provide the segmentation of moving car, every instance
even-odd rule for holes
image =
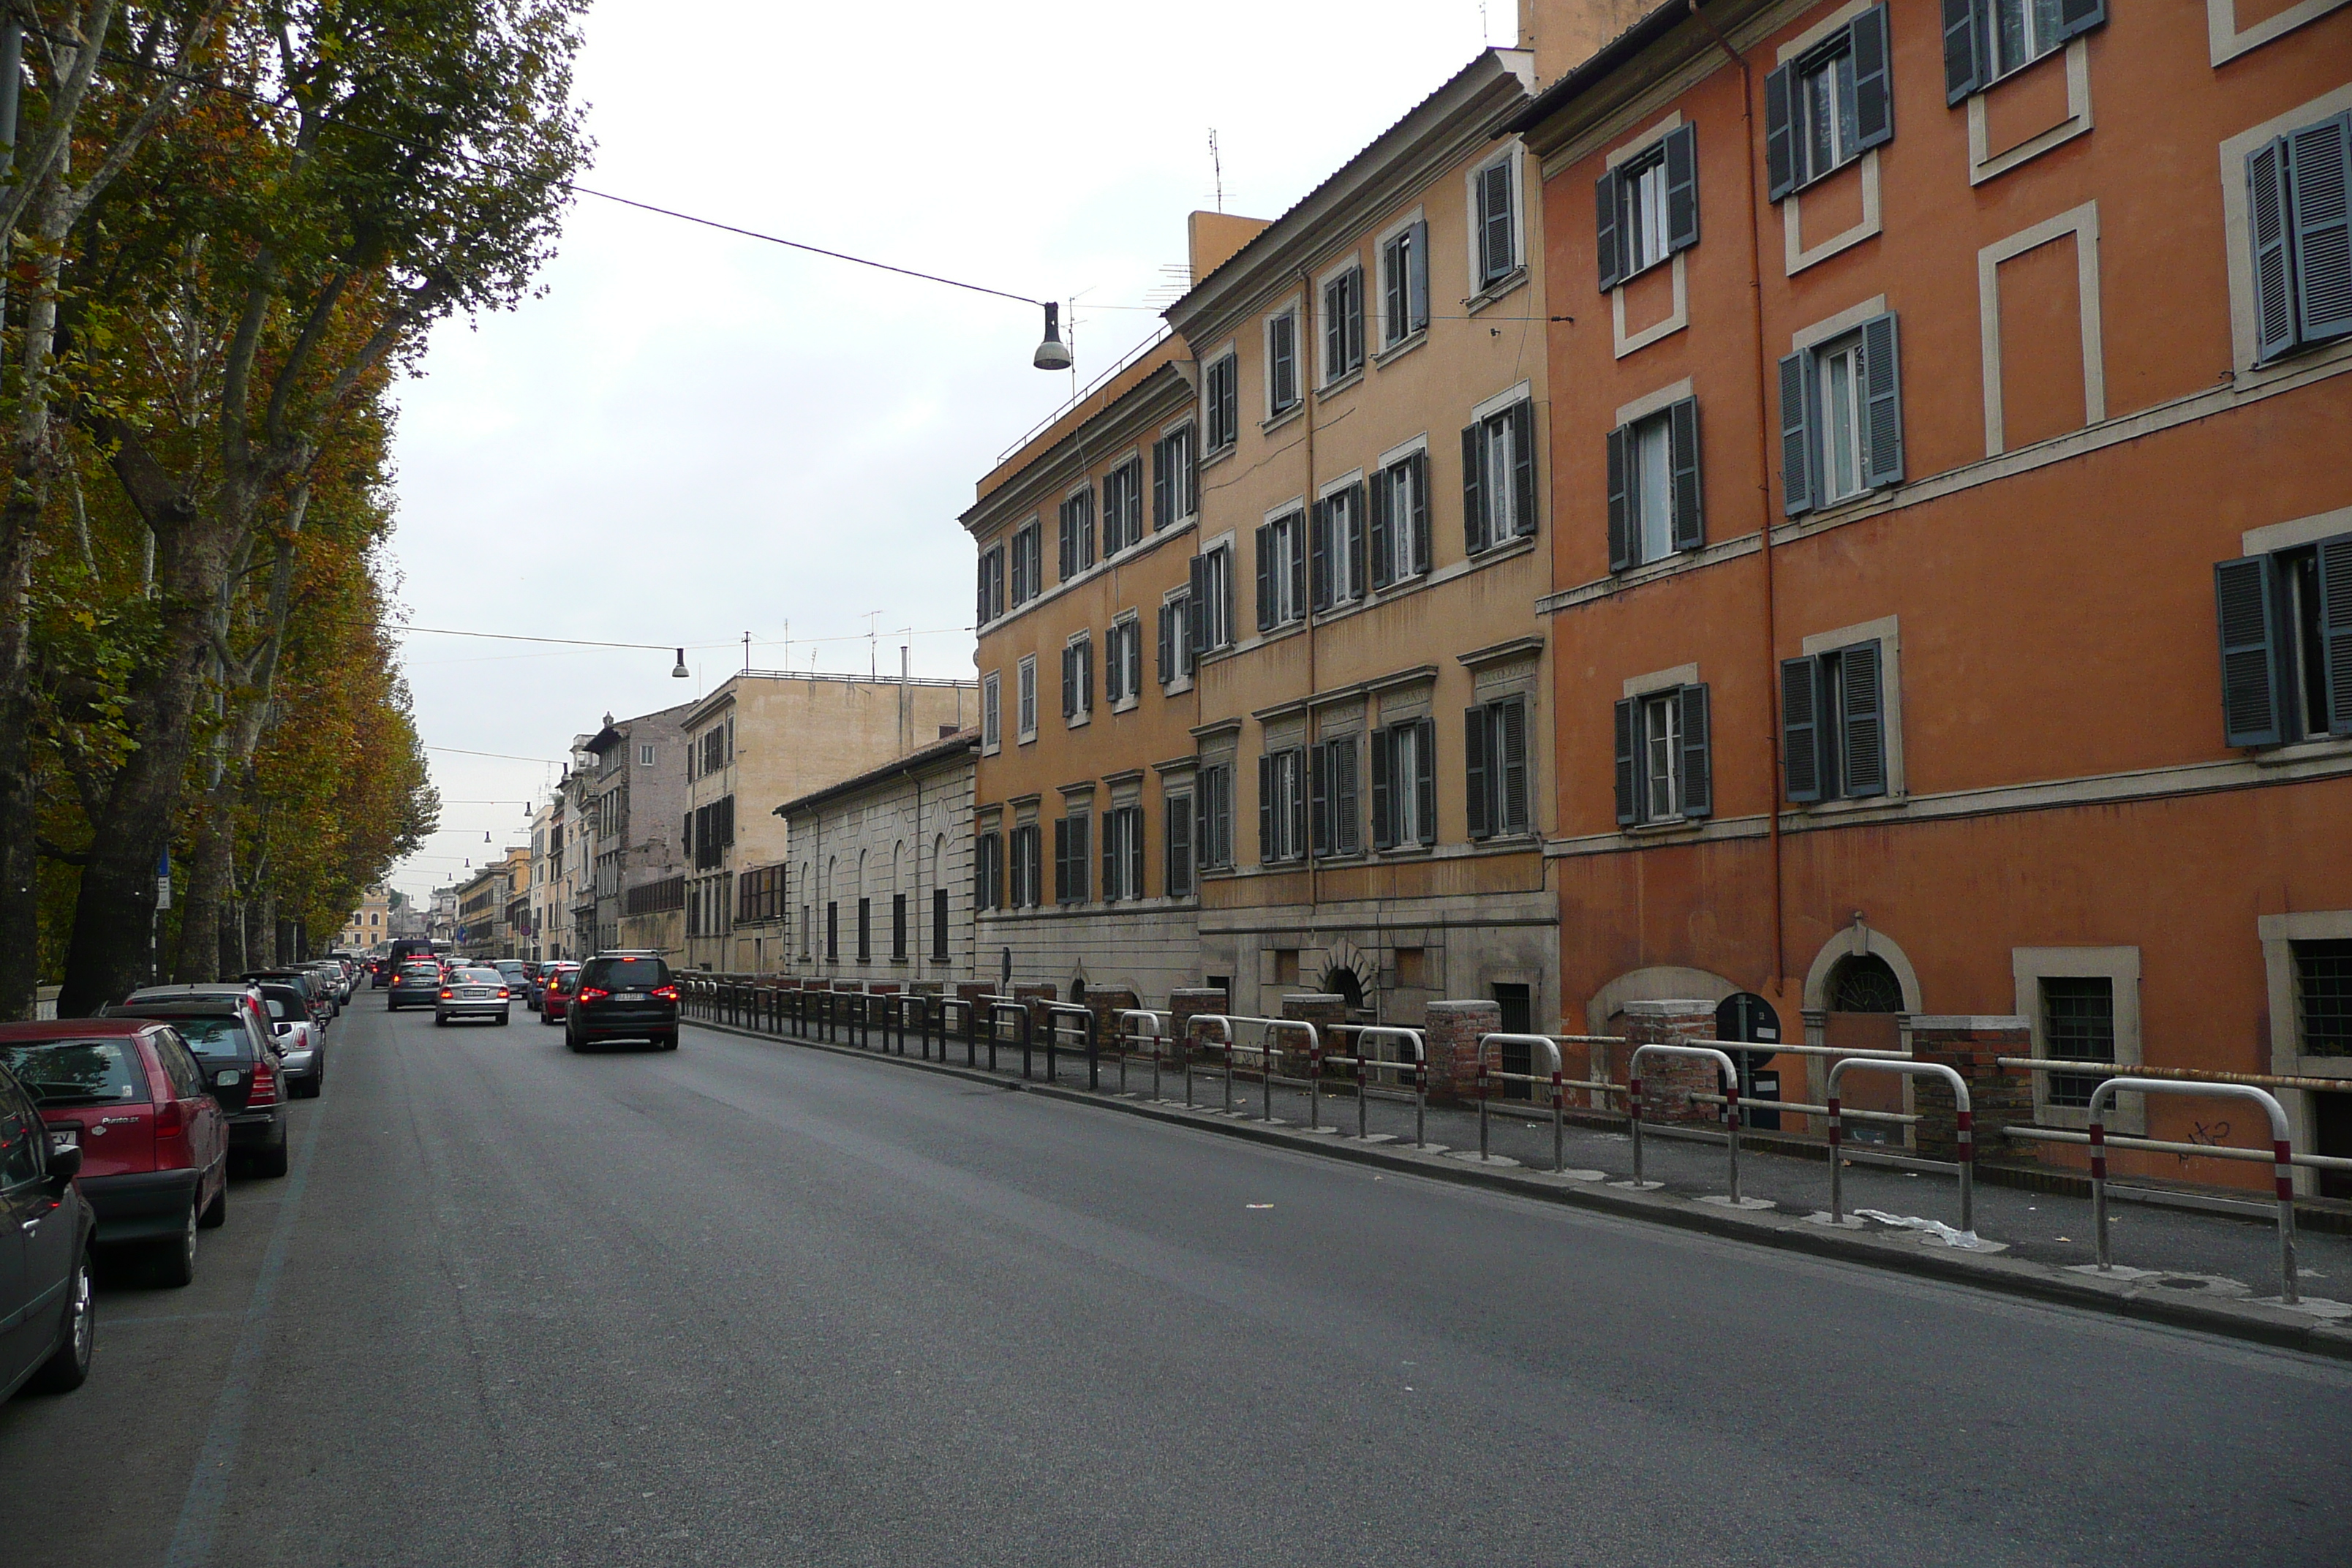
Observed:
[[[581,965],[568,961],[552,965],[541,989],[541,1008],[542,1024],[551,1025],[561,1023],[565,1017],[572,993],[576,988]]]
[[[420,1002],[429,1004],[435,1000],[442,984],[442,971],[438,963],[428,956],[410,960],[400,966],[393,978],[387,1001],[387,1011],[397,1011],[406,1005]]]
[[[90,1240],[97,1222],[89,1204],[74,1184],[83,1158],[79,1146],[52,1147],[38,1107],[8,1070],[0,1067],[0,1245],[8,1248],[0,1269],[0,1399],[26,1387],[39,1393],[65,1393],[79,1386],[88,1377],[94,1342],[94,1298]]]
[[[131,1000],[107,1008],[107,1016],[160,1019],[171,1023],[200,1063],[206,1086],[227,1119],[231,1155],[257,1175],[275,1177],[286,1174],[289,1162],[288,1130],[282,1114],[281,1064],[273,1037],[243,998],[198,994],[156,997],[135,994]]]
[[[566,1012],[566,1045],[575,1052],[611,1039],[641,1039],[662,1050],[676,1050],[678,1038],[678,989],[663,958],[647,952],[609,952],[592,957],[580,970]]]
[[[505,979],[509,991],[519,995],[527,992],[533,966],[520,960],[504,959],[492,961],[491,964]]]
[[[160,1020],[105,1017],[0,1025],[0,1062],[34,1098],[55,1148],[78,1147],[82,1161],[77,1183],[95,1213],[94,1245],[146,1252],[161,1284],[186,1286],[194,1277],[197,1229],[217,1226],[226,1218],[228,1133],[226,1113],[207,1090],[202,1068],[173,1026]]]
[[[511,993],[504,975],[497,969],[481,965],[459,968],[438,990],[436,1005],[436,1025],[444,1026],[455,1018],[469,1016],[492,1017],[501,1027],[509,1023]]]

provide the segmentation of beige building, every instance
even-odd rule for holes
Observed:
[[[792,948],[792,911],[825,897],[823,889],[787,888],[788,830],[773,806],[902,757],[968,724],[977,710],[977,687],[971,681],[745,670],[732,675],[688,710],[682,721],[688,793],[679,821],[685,853],[682,942],[686,964],[725,971],[765,972],[782,967]],[[758,894],[746,905],[738,881],[748,876]],[[738,920],[747,907],[754,918]]]
[[[391,937],[391,890],[382,885],[365,889],[362,904],[352,912],[337,940],[337,947],[363,952],[383,944]]]

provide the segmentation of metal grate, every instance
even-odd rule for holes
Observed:
[[[1902,1012],[1904,1000],[1899,979],[1884,959],[1874,953],[1851,956],[1839,964],[1831,981],[1831,1010],[1844,1013],[1885,1014]]]
[[[2311,1056],[2352,1056],[2352,939],[2294,942],[2291,945],[2294,966],[2296,1002],[2301,1054]]]
[[[2047,1055],[2056,1058],[2112,1063],[2116,1058],[2113,979],[2106,977],[2045,977],[2041,983]],[[2100,1076],[2052,1074],[2048,1081],[2048,1100],[2053,1106],[2087,1108]]]

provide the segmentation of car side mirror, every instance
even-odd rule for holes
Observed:
[[[293,1027],[292,1023],[288,1021],[280,1021],[274,1024],[274,1033],[282,1036],[291,1034]]]
[[[50,1179],[60,1193],[82,1169],[83,1150],[77,1143],[61,1147],[52,1146],[48,1152],[47,1171]]]

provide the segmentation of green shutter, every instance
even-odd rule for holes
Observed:
[[[1273,765],[1274,760],[1271,753],[1262,753],[1258,760],[1258,780],[1260,831],[1260,864],[1271,863],[1275,858],[1276,839],[1274,808]]]
[[[1620,426],[1608,432],[1605,438],[1607,500],[1607,535],[1611,572],[1622,572],[1633,564],[1633,526],[1631,514],[1630,460],[1631,426]]]
[[[1807,415],[1808,405],[1807,384],[1811,368],[1811,354],[1801,350],[1779,361],[1784,514],[1791,520],[1813,509],[1811,481],[1812,450]]]
[[[1956,105],[1984,84],[1984,50],[1979,12],[1981,0],[1943,0],[1943,34],[1948,106]]]
[[[1319,611],[1329,608],[1333,601],[1330,527],[1331,504],[1328,498],[1312,503],[1310,534],[1311,585],[1313,608]]]
[[[1621,699],[1614,704],[1615,795],[1615,819],[1620,826],[1633,826],[1640,821],[1640,800],[1637,785],[1637,762],[1640,747],[1639,729],[1640,721],[1638,699]]]
[[[1475,706],[1466,710],[1465,719],[1464,749],[1465,773],[1465,813],[1469,837],[1482,840],[1496,831],[1489,814],[1489,775],[1487,711],[1484,707]]]
[[[1810,803],[1821,799],[1819,665],[1815,658],[1804,657],[1781,661],[1781,716],[1785,795],[1790,803]]]
[[[1359,480],[1345,492],[1347,502],[1347,523],[1343,544],[1349,564],[1349,584],[1350,599],[1360,599],[1365,596],[1367,578],[1367,545],[1365,518],[1368,496],[1366,484]]]
[[[1537,532],[1538,508],[1537,445],[1533,424],[1534,402],[1530,397],[1513,405],[1508,416],[1512,431],[1514,501],[1514,534],[1519,537],[1529,537]]]
[[[1406,269],[1408,292],[1409,323],[1411,330],[1417,331],[1428,326],[1430,316],[1428,259],[1428,229],[1425,222],[1416,222],[1409,231],[1410,254]]]
[[[2060,37],[2070,38],[2102,25],[2106,19],[2106,0],[2060,0]]]
[[[1060,903],[1070,901],[1068,818],[1055,818],[1054,825],[1054,848],[1055,901]]]
[[[1391,772],[1393,749],[1391,736],[1387,730],[1374,730],[1370,737],[1370,785],[1373,846],[1378,851],[1392,848],[1395,843],[1391,801]]]
[[[1769,73],[1765,84],[1766,113],[1766,150],[1769,201],[1778,202],[1795,189],[1800,180],[1795,161],[1799,144],[1792,132],[1791,100],[1794,65],[1783,65]]]
[[[1530,823],[1526,740],[1526,707],[1524,700],[1515,698],[1496,706],[1495,755],[1488,760],[1499,774],[1498,819],[1491,825],[1497,833],[1526,833]]]
[[[1464,523],[1466,552],[1475,555],[1485,547],[1486,537],[1479,426],[1475,422],[1464,429],[1462,436],[1464,492]]]
[[[1272,552],[1272,525],[1259,525],[1255,531],[1256,622],[1258,630],[1263,634],[1274,626],[1275,599]]]
[[[2284,739],[2277,667],[2278,632],[2273,586],[2273,563],[2264,555],[2220,563],[2214,567],[2226,744],[2236,748],[2278,745]]]
[[[1428,515],[1428,455],[1423,450],[1408,459],[1411,474],[1411,557],[1408,570],[1399,575],[1419,574],[1429,571],[1430,551]]]
[[[1354,855],[1360,847],[1357,772],[1358,748],[1353,736],[1329,743],[1331,767],[1330,799],[1333,854]]]
[[[1374,589],[1385,589],[1395,580],[1392,570],[1393,555],[1391,542],[1394,484],[1391,470],[1383,470],[1371,487],[1369,524],[1370,583]]]
[[[2288,136],[2288,191],[2297,334],[2302,342],[2312,342],[2352,333],[2352,115],[2338,115],[2318,124],[2295,131]]]
[[[1893,132],[1887,7],[1882,4],[1856,16],[1851,25],[1850,40],[1855,76],[1856,149],[1867,150],[1891,141]]]
[[[1606,293],[1612,289],[1623,277],[1624,262],[1621,236],[1622,226],[1619,210],[1621,183],[1615,169],[1604,173],[1596,184],[1598,272],[1600,292]]]
[[[2320,542],[2316,549],[2316,572],[2319,586],[2318,621],[2324,668],[2327,730],[2336,735],[2352,734],[2352,533]]]
[[[1674,549],[1691,552],[1705,546],[1700,469],[1698,409],[1696,398],[1685,398],[1673,405],[1668,410],[1669,458],[1672,483],[1672,520]]]
[[[1695,126],[1687,123],[1672,132],[1664,138],[1665,198],[1668,255],[1696,245],[1699,236],[1699,215]]]
[[[1865,321],[1862,328],[1865,419],[1864,433],[1865,484],[1874,487],[1899,483],[1904,476],[1903,439],[1900,387],[1899,344],[1895,315],[1890,311]]]
[[[1435,752],[1434,719],[1423,719],[1416,721],[1415,773],[1412,785],[1415,792],[1419,841],[1425,846],[1436,843]],[[1405,782],[1399,779],[1400,788]]]
[[[2269,360],[2294,347],[2296,312],[2290,258],[2287,189],[2287,142],[2283,138],[2259,148],[2248,157],[2249,220],[2253,256],[2253,276],[2258,360]]]
[[[1702,683],[1680,687],[1678,696],[1683,752],[1677,762],[1683,815],[1695,819],[1711,815],[1712,802],[1710,707],[1708,688]]]
[[[1309,843],[1313,853],[1319,857],[1331,852],[1330,769],[1326,744],[1318,744],[1307,749],[1310,816]]]
[[[1841,703],[1839,729],[1843,746],[1842,773],[1846,797],[1855,798],[1885,795],[1888,787],[1885,752],[1885,710],[1881,644],[1874,640],[1845,647],[1839,652]]]

